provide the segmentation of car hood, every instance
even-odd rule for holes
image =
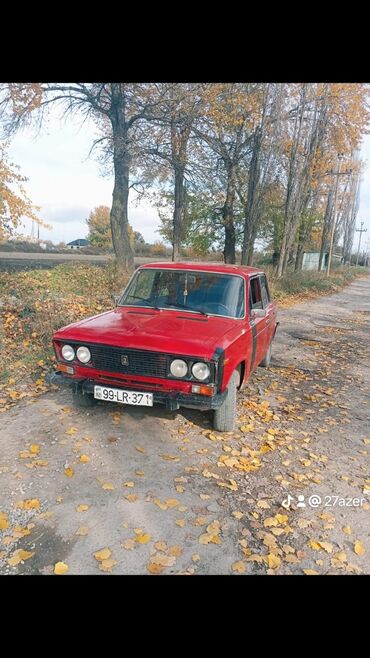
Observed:
[[[204,316],[179,310],[173,311],[118,307],[113,310],[64,327],[54,334],[54,339],[76,341],[83,343],[95,343],[128,348],[157,351],[181,355],[188,355],[210,359],[213,355],[216,348],[222,346],[222,337],[233,328],[238,320],[216,316]]]

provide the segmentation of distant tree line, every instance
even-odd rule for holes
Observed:
[[[344,260],[349,261],[352,248],[359,197],[362,164],[359,157],[360,144],[369,126],[368,85],[364,83],[139,83],[110,83],[72,83],[3,84],[1,89],[0,108],[4,129],[9,136],[24,124],[37,122],[41,128],[49,107],[57,104],[64,114],[72,117],[76,114],[93,118],[99,132],[94,144],[105,167],[112,167],[114,175],[113,200],[109,215],[113,247],[121,269],[132,270],[135,242],[130,235],[128,204],[130,191],[134,189],[139,195],[151,197],[159,211],[161,236],[171,243],[173,260],[179,259],[181,246],[203,255],[213,248],[221,249],[226,263],[234,263],[239,249],[243,264],[252,264],[257,239],[262,239],[270,246],[278,277],[285,273],[289,264],[299,269],[304,250],[313,249],[321,251],[321,257],[342,239]]]

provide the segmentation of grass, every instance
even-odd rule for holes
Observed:
[[[128,276],[120,277],[113,262],[102,267],[85,264],[62,264],[50,270],[31,270],[9,273],[0,271],[0,333],[1,355],[0,386],[0,410],[8,408],[24,397],[34,397],[47,390],[44,380],[46,373],[52,369],[55,360],[51,341],[54,330],[66,325],[113,308],[112,296],[121,291],[127,282]],[[367,275],[370,270],[362,268],[347,268],[342,270],[335,270],[328,279],[324,273],[312,272],[291,273],[278,281],[268,272],[272,296],[280,306],[287,306],[305,299],[336,291],[357,277]]]
[[[8,273],[0,272],[0,333],[1,355],[0,386],[0,408],[7,408],[18,400],[44,392],[47,388],[44,381],[45,374],[51,370],[55,359],[51,341],[53,332],[57,329],[68,324],[111,309],[114,305],[112,296],[121,290],[127,281],[127,276],[120,277],[113,263],[103,267],[73,263],[60,265],[50,270],[32,270]]]
[[[272,297],[279,305],[285,307],[311,298],[336,292],[355,279],[369,274],[370,269],[361,267],[344,267],[346,268],[333,270],[328,278],[326,272],[306,271],[292,272],[279,279],[274,278],[273,273],[267,271]]]

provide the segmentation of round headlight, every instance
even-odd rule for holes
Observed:
[[[192,373],[194,377],[198,380],[203,381],[207,379],[209,377],[210,373],[210,369],[208,365],[206,363],[202,362],[198,362],[193,365],[192,369]]]
[[[176,359],[171,362],[170,369],[171,374],[175,377],[182,378],[180,377],[185,377],[188,371],[188,367],[185,361],[184,361],[180,359]]]
[[[68,361],[70,361],[74,360],[75,356],[75,352],[72,346],[68,345],[64,345],[61,350],[63,358]]]
[[[80,362],[85,363],[89,362],[91,358],[91,354],[90,350],[86,347],[82,346],[77,349],[77,357]]]

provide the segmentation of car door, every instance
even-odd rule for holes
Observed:
[[[268,336],[266,330],[266,312],[263,306],[260,274],[249,278],[248,292],[249,312],[249,320],[252,331],[252,348],[250,372],[255,369],[264,357],[267,347]]]
[[[261,295],[262,303],[263,308],[266,312],[265,324],[266,328],[266,336],[265,351],[262,357],[263,359],[273,337],[275,332],[276,318],[276,310],[274,305],[271,300],[266,274],[260,274]]]

